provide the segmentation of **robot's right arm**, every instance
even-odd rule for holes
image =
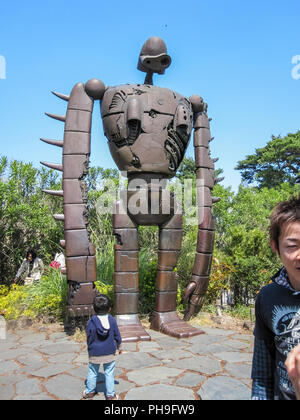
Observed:
[[[104,83],[97,79],[91,79],[84,86],[81,82],[74,86],[69,96],[52,92],[58,97],[68,102],[67,111],[65,116],[46,114],[53,118],[64,122],[64,142],[41,139],[46,142],[63,148],[63,165],[40,162],[46,166],[63,172],[63,190],[56,191],[50,190],[44,190],[45,193],[63,197],[63,214],[56,214],[53,218],[64,222],[64,239],[59,243],[65,248],[66,260],[66,268],[61,271],[66,274],[69,286],[68,293],[68,313],[72,316],[90,315],[95,291],[94,283],[97,279],[95,250],[93,245],[90,241],[87,225],[88,221],[87,216],[88,212],[87,205],[87,188],[84,179],[88,172],[89,166],[92,115],[94,100],[103,98],[105,88]]]

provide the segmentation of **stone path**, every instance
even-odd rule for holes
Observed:
[[[206,333],[189,339],[176,339],[148,329],[153,341],[123,344],[123,353],[118,357],[115,373],[115,391],[125,400],[250,400],[250,380],[253,343],[252,333],[244,334],[231,330],[200,327]],[[64,332],[39,332],[29,328],[7,332],[6,339],[0,339],[0,400],[77,400],[81,398],[87,371],[88,356],[85,344],[76,342]],[[104,400],[104,375],[98,384],[98,394],[93,400]]]

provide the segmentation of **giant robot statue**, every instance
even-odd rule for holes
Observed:
[[[84,178],[88,171],[90,150],[91,124],[94,101],[100,100],[104,133],[107,138],[111,154],[119,170],[127,173],[128,181],[127,200],[120,199],[115,205],[113,220],[113,232],[116,237],[114,270],[114,310],[123,341],[150,340],[150,336],[143,328],[138,317],[138,225],[159,225],[158,265],[157,272],[155,305],[150,328],[175,337],[189,337],[203,332],[184,322],[201,308],[208,285],[214,238],[214,223],[211,211],[213,203],[219,199],[210,196],[214,183],[214,160],[210,158],[209,145],[211,138],[207,106],[198,94],[187,98],[168,89],[154,86],[152,78],[154,72],[162,75],[171,62],[164,41],[157,37],[152,37],[143,45],[138,62],[138,69],[146,73],[144,84],[130,84],[108,87],[99,79],[91,79],[85,84],[77,83],[69,96],[53,92],[58,97],[68,102],[66,116],[46,114],[51,117],[64,122],[64,141],[41,139],[45,142],[63,148],[63,164],[40,163],[63,172],[63,191],[44,190],[44,192],[63,197],[64,215],[54,215],[55,219],[64,221],[64,239],[60,243],[65,249],[68,286],[68,314],[72,317],[88,316],[93,312],[92,304],[95,291],[94,283],[97,279],[95,250],[89,239],[88,229],[87,192]],[[174,270],[180,253],[182,237],[182,216],[177,209],[174,195],[170,195],[169,212],[164,212],[164,182],[174,176],[184,156],[193,129],[196,170],[198,203],[199,222],[197,244],[191,280],[183,296],[189,305],[183,321],[176,315],[177,277]],[[151,209],[156,208],[155,212],[131,210],[129,204],[138,184]]]

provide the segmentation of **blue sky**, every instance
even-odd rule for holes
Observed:
[[[211,157],[220,157],[216,167],[223,168],[225,179],[222,184],[236,189],[240,182],[240,173],[234,169],[237,162],[266,144],[272,135],[283,135],[300,130],[300,79],[292,78],[292,57],[300,54],[300,33],[299,28],[300,0],[254,0],[246,2],[241,0],[169,0],[155,0],[143,3],[135,0],[121,1],[71,0],[13,1],[0,3],[0,55],[6,60],[6,79],[0,79],[0,133],[1,155],[39,165],[40,160],[59,163],[62,150],[42,143],[39,137],[63,139],[63,124],[45,116],[44,112],[64,114],[66,103],[53,96],[51,90],[68,94],[75,83],[97,77],[110,86],[126,83],[143,83],[144,75],[136,69],[139,50],[148,37],[155,35],[163,37],[172,58],[172,64],[163,76],[154,75],[154,84],[169,88],[187,96],[199,93],[208,104],[209,115],[212,119],[211,130],[215,139],[211,144]],[[91,164],[106,167],[116,167],[110,156],[99,115],[99,104],[94,107]],[[186,156],[193,156],[192,142]]]

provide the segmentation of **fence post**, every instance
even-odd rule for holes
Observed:
[[[6,322],[4,316],[0,316],[0,340],[5,340],[6,338]]]

